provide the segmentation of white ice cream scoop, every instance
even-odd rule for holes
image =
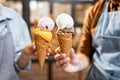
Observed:
[[[74,22],[72,17],[69,15],[65,13],[63,13],[59,15],[56,19],[56,23],[57,25],[60,29],[71,28],[74,26]]]
[[[38,27],[42,30],[45,30],[52,31],[55,25],[53,20],[51,18],[47,17],[44,17],[40,19],[38,23]]]

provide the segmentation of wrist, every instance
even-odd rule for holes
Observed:
[[[65,69],[64,67],[64,71],[71,73],[78,72],[79,71],[79,67],[80,66],[76,65],[69,64]]]
[[[90,63],[90,62],[89,58],[85,55],[84,54],[80,54],[78,55],[79,59],[79,64],[78,62],[79,66],[79,71],[81,71],[88,67]]]
[[[23,52],[17,62],[17,65],[21,68],[25,68],[27,65],[29,61],[28,56],[27,58],[27,54],[26,56]]]

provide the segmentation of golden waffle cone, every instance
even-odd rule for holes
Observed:
[[[34,35],[34,40],[35,42],[37,55],[40,68],[42,70],[45,60],[46,56],[46,52],[47,54],[46,49],[48,48],[49,42],[45,41],[44,39],[39,36],[41,35],[35,34]]]
[[[70,52],[72,47],[72,33],[59,33],[58,31],[57,36],[57,37],[59,44],[60,47],[62,52],[65,53],[66,53],[67,56],[70,56]]]

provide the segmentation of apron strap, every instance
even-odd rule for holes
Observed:
[[[6,27],[8,30],[9,33],[11,31],[9,25],[8,19],[5,19]]]
[[[100,4],[96,10],[96,12],[92,22],[90,26],[93,27],[95,27],[96,26],[101,15],[103,11],[104,5],[107,1],[108,0],[103,0],[101,4]]]
[[[110,0],[108,0],[106,4],[104,5],[103,12],[108,12],[108,8],[110,3]]]

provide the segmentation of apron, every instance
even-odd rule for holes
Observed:
[[[100,17],[98,22],[95,34],[93,40],[93,44],[92,42],[94,49],[95,47],[95,52],[93,56],[93,65],[86,80],[120,80],[120,11],[108,12],[109,1],[104,5],[103,12]]]
[[[12,34],[10,30],[9,24],[8,23],[8,19],[4,20],[6,21],[2,21],[5,22],[6,26],[5,26],[7,29],[7,31],[5,35],[0,35],[0,80],[19,80],[18,75],[18,74],[15,70],[13,56],[14,58],[14,46]]]

